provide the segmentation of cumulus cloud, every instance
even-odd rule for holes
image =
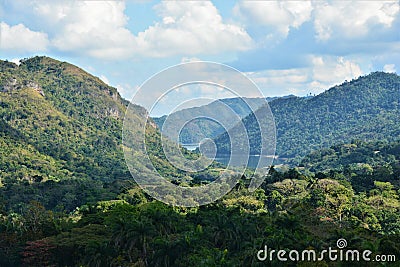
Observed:
[[[396,68],[395,64],[385,64],[383,68],[384,72],[392,73],[396,73]]]
[[[142,48],[144,53],[154,56],[164,56],[182,54],[186,55],[207,54],[215,54],[220,52],[248,50],[252,45],[252,39],[243,28],[237,25],[224,22],[216,7],[211,2],[207,1],[186,2],[186,1],[167,1],[161,3],[154,8],[162,20],[154,24],[144,31],[138,34],[138,42]]]
[[[321,89],[323,88],[326,89],[336,84],[341,83],[346,80],[350,80],[358,77],[362,75],[363,73],[359,65],[355,62],[351,60],[347,60],[342,57],[335,58],[331,57],[313,57],[312,60],[313,65],[312,82],[310,83],[311,87],[315,87]]]
[[[311,21],[314,25],[315,37],[318,41],[325,41],[334,38],[343,38],[351,39],[363,37],[367,35],[378,26],[388,30],[393,24],[400,11],[399,1],[364,1],[354,0],[344,1],[340,0],[324,1],[273,1],[242,1],[234,7],[234,13],[240,17],[246,23],[247,27],[262,26],[267,29],[264,33],[270,43],[277,38],[287,37],[291,29],[298,28],[307,21]]]
[[[325,41],[334,37],[357,38],[367,35],[373,27],[378,26],[386,28],[390,28],[400,10],[398,1],[343,1],[321,2],[316,1],[315,4],[314,23],[316,34],[316,38],[321,41]]]
[[[108,79],[105,75],[100,75],[100,77],[99,77],[105,84],[110,85],[110,83]]]
[[[259,87],[266,96],[279,96],[291,94],[300,95],[305,95],[311,93],[317,94],[335,85],[340,84],[346,80],[357,78],[363,74],[360,65],[355,61],[341,57],[323,56],[311,56],[310,59],[311,63],[308,67],[277,70],[266,70],[246,73]]]
[[[41,42],[22,42],[16,47],[41,48],[50,44],[52,50],[81,55],[88,55],[95,58],[112,59],[120,59],[136,57],[164,57],[178,55],[191,57],[196,55],[215,54],[222,52],[241,51],[251,48],[253,44],[251,38],[243,28],[238,25],[224,22],[215,5],[208,1],[188,2],[184,1],[170,2],[162,2],[153,8],[159,19],[135,36],[128,28],[128,18],[125,13],[126,9],[125,1],[53,1],[44,0],[21,4],[20,0],[13,4],[13,10],[22,14],[38,27],[43,29],[49,36],[49,41],[45,41],[47,37],[44,33],[31,32],[22,25],[10,30],[19,31],[26,40],[43,38]],[[14,43],[7,41],[7,45],[15,48]],[[8,25],[4,24],[5,32],[10,31]]]
[[[271,33],[275,32],[282,36],[286,37],[288,34],[291,28],[298,28],[305,22],[311,19],[311,16],[313,8],[311,1],[242,1],[234,7],[234,12],[245,20],[250,25],[254,23],[258,25],[268,26],[271,27]]]
[[[139,88],[139,85],[134,85],[134,86],[130,84],[126,83],[124,84],[117,84],[116,87],[118,91],[121,95],[121,96],[125,97],[125,99],[131,100],[132,98],[136,93]]]
[[[12,62],[16,64],[16,65],[20,65],[21,63],[20,59],[16,58],[14,58],[9,61]]]
[[[134,35],[125,27],[128,21],[128,17],[124,14],[125,6],[124,2],[118,1],[63,1],[55,2],[38,1],[33,4],[33,12],[38,16],[43,17],[47,24],[47,28],[55,27],[49,31],[54,33],[51,43],[57,49],[62,51],[85,54],[98,58],[122,58],[128,56],[133,52],[133,48],[136,43]]]
[[[33,31],[28,28],[23,24],[19,24],[12,26],[9,25],[4,22],[0,22],[0,49],[5,50],[16,51],[24,53],[27,52],[38,52],[45,51],[49,43],[48,39],[47,34],[40,32]]]
[[[268,70],[253,72],[249,72],[245,74],[262,90],[262,91],[265,96],[282,96],[292,94],[298,95],[302,95],[308,92],[307,84],[310,79],[310,71],[305,68],[299,68],[295,69],[273,70]]]

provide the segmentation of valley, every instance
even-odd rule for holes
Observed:
[[[161,127],[165,118],[151,118],[145,109],[122,98],[117,90],[79,67],[48,57],[33,57],[22,60],[20,65],[0,60],[0,266],[258,266],[266,266],[255,258],[257,253],[266,244],[277,249],[323,249],[336,246],[336,240],[345,238],[351,248],[370,250],[375,254],[395,255],[400,260],[400,77],[394,73],[375,72],[331,88],[313,97],[290,96],[266,99],[273,113],[277,132],[276,155],[287,160],[283,162],[275,161],[265,174],[253,171],[251,163],[242,174],[230,172],[230,178],[238,181],[228,193],[213,203],[191,207],[168,205],[155,199],[135,182],[135,178],[153,181],[155,169],[172,184],[185,188],[201,187],[213,183],[225,170],[225,165],[217,162],[198,172],[185,171],[174,166],[165,155],[161,142]],[[181,132],[180,142],[187,144],[197,143],[205,137],[212,138],[221,156],[230,154],[229,131],[234,131],[236,126],[226,131],[207,121],[196,121]],[[257,99],[250,99],[256,115],[239,99],[221,99],[239,115],[249,137],[250,155],[260,154],[260,130],[254,118],[265,118],[266,107],[259,104]],[[212,104],[180,111],[172,115],[183,119],[190,113],[206,114],[218,112]],[[129,142],[122,142],[125,113],[129,105],[132,111],[129,118],[132,127]],[[312,266],[358,266],[356,262],[341,263],[324,260]],[[179,148],[185,159],[193,161],[201,156],[195,151]],[[247,189],[255,178],[263,180],[260,187],[251,192]],[[147,156],[138,133],[145,126]],[[270,266],[293,266],[292,262],[285,263],[273,260]],[[167,191],[170,203],[177,201],[175,191]],[[124,151],[133,155],[128,168]],[[306,262],[295,262],[296,266],[311,266]],[[398,262],[387,262],[384,266],[398,266]],[[144,160],[145,156],[151,160],[151,166]],[[364,266],[378,266],[371,261]],[[267,120],[259,123],[272,123]]]

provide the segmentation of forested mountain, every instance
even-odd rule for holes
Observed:
[[[286,99],[296,97],[293,95],[287,95],[289,96],[277,97],[267,97],[265,100],[261,98],[227,98],[214,101],[209,104],[198,107],[189,108],[177,111],[169,115],[169,120],[176,122],[189,122],[182,130],[179,137],[179,142],[185,144],[198,144],[203,138],[212,138],[216,137],[224,132],[223,126],[213,121],[205,119],[201,119],[191,120],[195,117],[206,117],[215,118],[217,113],[222,122],[223,121],[232,122],[228,125],[233,125],[237,122],[237,118],[233,117],[224,110],[225,105],[230,108],[238,117],[243,118],[250,114],[252,111],[256,110],[268,101],[269,102],[278,99]],[[168,115],[163,116],[158,118],[153,118],[160,130],[162,127]],[[163,130],[163,134],[167,136],[173,136],[168,130]]]
[[[39,201],[48,208],[60,207],[67,210],[71,210],[85,203],[114,198],[125,187],[129,188],[133,181],[125,162],[122,145],[122,130],[123,120],[128,102],[121,97],[115,88],[108,86],[99,79],[73,65],[46,57],[33,57],[22,61],[19,66],[10,62],[0,60],[0,191],[8,208],[18,209],[33,200]],[[174,168],[161,156],[154,156],[153,160],[172,179],[178,179],[187,175]],[[156,155],[160,154],[159,133],[154,123],[149,123],[147,129],[149,149],[154,150]],[[133,115],[132,132],[141,131],[147,112],[143,107],[132,105]],[[137,156],[134,160],[138,167],[137,175],[145,176],[151,174],[147,167],[140,162],[143,158],[142,150],[132,147]],[[141,140],[132,140],[133,146],[141,145]]]
[[[116,89],[106,85],[101,80],[66,62],[60,62],[47,57],[35,57],[21,61],[19,66],[10,62],[0,61],[0,143],[0,154],[1,190],[9,205],[26,202],[33,199],[43,201],[46,206],[63,205],[67,208],[72,208],[83,203],[92,197],[99,198],[110,198],[111,193],[103,189],[103,183],[114,181],[118,178],[126,178],[130,175],[124,163],[120,139],[122,121],[127,103],[121,98]],[[145,110],[138,107],[138,114],[145,114]],[[87,188],[87,192],[77,193],[83,188]]]
[[[400,79],[399,75],[380,72],[376,72],[368,75],[334,87],[312,98],[298,98],[278,99],[269,103],[270,107],[275,118],[277,133],[277,155],[283,157],[301,157],[316,149],[327,147],[340,143],[348,143],[355,139],[364,141],[379,140],[396,140],[400,134]],[[249,134],[251,150],[252,154],[259,154],[258,136],[259,132],[254,114],[251,114],[242,120]],[[224,133],[215,139],[220,154],[229,153],[229,141],[228,134]],[[266,111],[265,107],[261,107],[255,113],[262,118]]]

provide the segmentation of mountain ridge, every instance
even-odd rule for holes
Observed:
[[[61,203],[68,211],[93,199],[111,199],[120,190],[119,185],[130,181],[132,177],[126,166],[122,149],[122,124],[128,102],[121,97],[115,88],[109,86],[99,79],[76,66],[47,57],[35,57],[22,60],[20,65],[0,60],[0,189],[7,198],[9,207],[14,208],[29,201],[46,199],[42,204],[52,208]],[[134,119],[139,122],[145,118],[147,111],[140,106],[132,105],[135,115]],[[79,192],[80,187],[92,187],[82,197]],[[25,193],[16,195],[16,191]],[[149,124],[153,131],[157,130]]]
[[[97,201],[115,199],[121,192],[128,191],[136,186],[137,178],[152,180],[162,173],[165,178],[175,183],[190,186],[192,181],[213,180],[218,173],[205,170],[194,174],[177,168],[168,161],[163,151],[160,134],[157,127],[148,116],[148,112],[142,107],[124,100],[119,94],[116,88],[107,85],[98,78],[71,64],[46,57],[35,57],[22,60],[20,65],[0,60],[0,191],[6,202],[7,209],[16,210],[32,201],[38,201],[50,210],[60,206],[68,212],[86,203],[93,203]],[[194,154],[182,149],[183,156],[187,159],[198,158]]]
[[[195,116],[214,118],[217,113],[220,120],[222,115],[223,117],[222,121],[230,122],[233,124],[237,123],[237,118],[230,119],[231,113],[226,114],[226,107],[230,108],[237,115],[241,118],[243,118],[267,102],[274,101],[278,99],[284,99],[298,97],[294,95],[289,95],[285,96],[260,98],[251,98],[245,97],[241,98],[237,97],[231,98],[226,98],[213,101],[211,103],[201,106],[188,108],[174,112],[171,114],[153,118],[161,132],[171,138],[173,134],[163,129],[163,124],[167,118],[175,124],[177,125],[181,122],[188,122],[180,133],[179,142],[185,144],[199,144],[203,139],[216,137],[224,131],[223,127],[211,120],[205,120],[207,119],[191,121]]]
[[[391,138],[400,135],[400,128],[398,122],[400,118],[400,77],[396,74],[375,72],[370,74],[334,87],[312,98],[299,98],[279,99],[269,103],[271,109],[276,121],[277,135],[277,155],[284,157],[302,157],[313,150],[356,139],[367,140]],[[255,126],[255,116],[251,114],[242,120],[248,131],[250,129],[250,139],[251,153],[259,155],[259,147],[257,148],[254,140],[257,133]],[[224,133],[215,139],[219,154],[229,154],[228,134]],[[262,116],[266,111],[262,107],[255,112]]]

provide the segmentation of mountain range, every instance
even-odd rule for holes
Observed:
[[[244,97],[228,98],[216,100],[206,105],[179,110],[168,115],[152,118],[164,135],[173,138],[175,133],[168,127],[162,128],[167,117],[172,125],[177,125],[186,123],[180,133],[178,141],[183,144],[198,144],[205,138],[215,138],[224,132],[224,127],[213,120],[206,119],[208,118],[214,118],[216,114],[218,114],[218,118],[230,125],[238,124],[238,118],[242,119],[249,115],[251,112],[256,110],[266,103],[279,99],[287,99],[297,96],[289,95],[288,96],[259,98],[248,98]],[[226,111],[227,106],[238,116],[233,118],[231,113]]]
[[[129,103],[120,96],[116,89],[107,85],[98,78],[71,64],[46,57],[35,57],[22,60],[20,65],[5,61],[0,62],[0,190],[8,208],[15,208],[34,199],[40,201],[47,207],[54,208],[59,204],[69,211],[82,204],[115,198],[125,188],[129,188],[133,181],[124,159],[122,139],[122,130],[124,114]],[[274,115],[277,132],[277,155],[284,157],[300,157],[314,150],[359,139],[364,141],[375,140],[396,140],[400,135],[399,116],[400,98],[400,80],[398,75],[378,72],[334,87],[317,96],[305,98],[291,96],[272,99],[267,99]],[[155,124],[151,122],[146,129],[149,134],[148,145],[154,165],[173,181],[189,183],[194,180],[213,180],[212,176],[219,173],[205,171],[198,174],[191,174],[174,168],[163,155],[159,132]],[[249,135],[251,153],[257,154],[257,129],[254,115],[241,98],[220,100],[228,105],[241,117]],[[215,138],[219,153],[229,153],[229,145],[225,133],[219,129],[195,123],[193,128],[187,127],[187,142],[198,141],[198,137],[210,135]],[[132,175],[143,177],[151,175],[151,171],[142,160],[144,156],[143,151],[134,145],[141,140],[133,140],[131,150],[135,155],[133,164],[139,168]],[[143,108],[132,103],[134,131],[139,131],[144,119],[149,113]],[[205,106],[180,111],[175,115],[184,119],[187,113],[205,114],[218,112],[213,108],[215,102]],[[253,103],[251,108],[263,118],[266,106],[259,106],[263,99],[246,99]],[[163,119],[154,119],[160,126]],[[189,158],[194,156],[185,152]]]
[[[260,131],[257,124],[268,124],[266,115],[270,107],[274,118],[277,132],[276,155],[286,158],[300,158],[315,150],[342,143],[348,143],[354,140],[368,141],[379,140],[393,141],[398,139],[400,135],[400,77],[392,73],[375,72],[370,74],[334,87],[314,97],[309,98],[295,97],[277,99],[269,102],[269,107],[263,106],[241,120],[246,129],[249,137],[250,149],[251,154],[260,154],[260,146],[258,138]],[[229,132],[225,132],[214,139],[219,154],[230,154]],[[234,126],[230,131],[235,132]],[[255,117],[259,118],[258,122]]]

